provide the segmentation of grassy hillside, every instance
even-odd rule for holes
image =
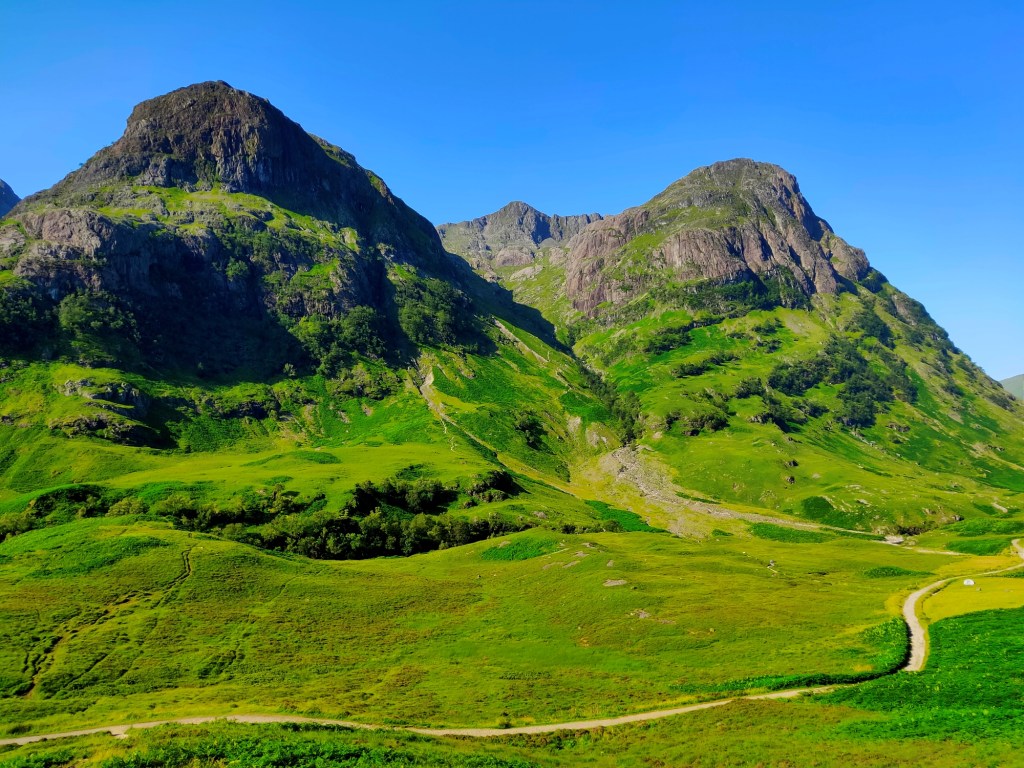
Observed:
[[[934,646],[927,671],[868,683],[827,696],[795,701],[748,701],[677,718],[598,731],[484,740],[426,738],[409,734],[270,725],[170,726],[151,731],[132,731],[123,742],[97,735],[59,744],[41,744],[0,750],[0,764],[6,767],[88,765],[115,767],[140,765],[213,766],[228,761],[274,765],[318,764],[328,760],[333,765],[484,766],[495,768],[537,766],[647,766],[653,753],[670,764],[755,766],[794,763],[819,766],[866,766],[919,765],[940,768],[967,765],[1013,765],[1017,759],[1021,718],[1020,693],[1012,662],[1020,644],[1014,628],[1024,617],[1024,609],[980,612],[933,625]]]
[[[970,361],[956,351],[937,352],[913,339],[910,328],[885,310],[884,298],[845,295],[804,310],[777,309],[694,328],[688,314],[668,311],[617,329],[599,330],[580,339],[577,349],[607,371],[607,379],[621,392],[635,392],[641,401],[646,429],[643,443],[656,454],[681,488],[702,496],[777,509],[830,524],[862,529],[919,531],[967,516],[1011,517],[1021,512],[1024,495],[1024,429],[1020,408],[982,378]],[[894,331],[886,346],[863,327],[865,311]]]
[[[820,534],[814,537],[731,521],[703,544],[662,533],[567,535],[537,530],[411,558],[327,562],[269,553],[216,537],[177,530],[163,523],[130,517],[78,521],[17,536],[0,545],[0,609],[2,614],[0,721],[37,731],[79,725],[231,711],[290,712],[382,722],[445,726],[543,722],[632,712],[739,690],[771,688],[890,669],[904,658],[905,639],[895,598],[936,575],[969,571],[1007,560],[919,553],[861,539]]]
[[[1024,399],[1024,375],[1021,375],[1012,377],[1001,382],[1004,387],[1013,395],[1019,399]]]
[[[409,528],[415,516],[495,523],[472,534],[475,538],[527,526],[600,528],[602,523],[591,507],[547,482],[568,478],[571,466],[618,444],[617,423],[599,399],[584,389],[566,389],[581,378],[576,363],[526,332],[504,324],[490,328],[496,352],[485,356],[436,349],[423,357],[419,368],[395,370],[366,359],[342,377],[300,376],[232,384],[159,378],[106,368],[87,368],[71,363],[9,362],[0,385],[0,530],[6,535],[83,516],[152,512],[186,527],[315,555],[305,544],[327,525],[339,533],[346,520],[363,519],[376,508]],[[143,445],[124,445],[127,433],[146,435]],[[81,428],[106,419],[104,429]]]

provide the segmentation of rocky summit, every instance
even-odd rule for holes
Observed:
[[[477,267],[498,266],[524,266],[534,261],[541,252],[549,248],[563,245],[590,224],[603,218],[600,214],[587,214],[566,216],[548,215],[525,203],[517,201],[508,204],[496,212],[463,223],[439,225],[438,231],[446,248],[465,257]]]
[[[834,294],[872,273],[866,257],[835,234],[827,222],[814,213],[793,175],[773,164],[737,158],[698,169],[673,184],[646,203],[613,216],[569,217],[549,243],[560,246],[555,266],[564,272],[564,295],[574,309],[588,316],[653,296],[669,302],[674,294],[714,293],[715,287],[745,285],[751,293],[775,296],[781,304],[796,305],[815,293]],[[447,248],[477,263],[496,266],[523,265],[534,259],[542,242],[533,234],[547,219],[525,204],[515,203],[494,214],[459,224],[442,225],[439,230]]]
[[[459,267],[445,252],[431,224],[394,196],[379,177],[360,166],[352,155],[308,133],[265,100],[216,81],[190,86],[140,104],[132,113],[123,136],[50,189],[24,200],[0,232],[0,259],[11,260],[16,281],[5,284],[5,293],[21,307],[12,315],[19,339],[51,354],[74,343],[75,331],[46,331],[72,304],[114,330],[95,357],[152,366],[225,371],[250,365],[267,372],[303,358],[322,359],[309,345],[324,346],[324,328],[362,306],[373,315],[373,328],[358,333],[365,349],[399,349],[409,341],[399,322],[399,306],[412,306],[432,291],[449,292]],[[456,323],[437,331],[434,319],[417,322],[417,338],[440,334],[452,340]],[[442,276],[444,285],[422,281]],[[346,336],[337,326],[328,336]]]
[[[20,200],[11,187],[4,181],[0,178],[0,217],[5,216]]]

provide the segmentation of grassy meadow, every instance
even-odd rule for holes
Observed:
[[[903,594],[935,577],[1012,562],[1008,556],[980,558],[920,553],[847,537],[793,543],[749,534],[744,523],[729,521],[736,534],[689,540],[655,532],[566,535],[539,529],[410,558],[328,562],[272,553],[145,519],[102,517],[24,533],[0,544],[0,686],[0,720],[36,732],[80,725],[239,711],[295,713],[399,724],[488,726],[558,721],[623,714],[747,690],[764,690],[815,681],[854,678],[896,667],[905,653],[906,638],[896,618]]]
[[[993,768],[1019,764],[1019,735],[1024,724],[1021,684],[1015,660],[1022,649],[1017,627],[1024,618],[1024,609],[986,611],[938,622],[932,629],[934,645],[928,668],[918,674],[902,674],[840,690],[830,695],[786,701],[744,701],[675,718],[593,731],[482,740],[422,737],[393,731],[357,731],[299,726],[222,724],[202,726],[167,726],[153,730],[132,732],[121,742],[106,736],[90,736],[56,744],[39,744],[0,750],[0,767],[17,768],[102,765],[108,768],[151,766],[206,768],[225,764],[375,766],[471,766],[481,768],[528,768],[534,766],[594,766],[598,768],[639,768],[652,765],[721,766],[842,766],[956,768],[966,765]]]

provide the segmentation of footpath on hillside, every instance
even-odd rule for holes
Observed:
[[[742,700],[776,700],[829,692],[841,686],[822,686],[739,696],[703,702],[667,709],[654,710],[609,718],[505,728],[431,728],[376,725],[349,721],[286,715],[256,715],[236,714],[217,716],[182,718],[90,728],[57,733],[30,735],[0,740],[0,746],[12,746],[105,733],[123,739],[131,729],[145,729],[172,724],[192,725],[223,721],[252,724],[281,723],[320,725],[367,730],[397,730],[432,736],[452,736],[486,738],[514,735],[543,734],[569,730],[586,730],[660,719],[723,706]],[[976,574],[967,574],[940,580],[921,588],[908,596],[903,605],[903,615],[910,631],[910,650],[906,664],[898,672],[917,672],[923,669],[927,654],[927,632],[918,615],[918,608],[925,597],[955,580],[969,576],[992,576],[1024,568],[1024,545],[1017,539],[1011,543],[1022,562],[1007,568]]]

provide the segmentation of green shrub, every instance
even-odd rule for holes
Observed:
[[[821,532],[786,527],[769,523],[760,523],[752,523],[749,527],[749,531],[758,538],[775,541],[791,543],[820,543],[834,539],[831,535]]]

